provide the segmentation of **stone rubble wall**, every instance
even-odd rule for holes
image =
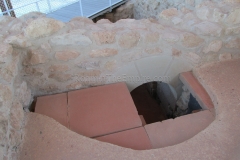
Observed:
[[[133,8],[134,6],[133,2],[129,1],[128,2],[114,9],[110,12],[95,18],[95,19],[92,20],[95,22],[96,22],[102,19],[108,19],[109,21],[114,23],[121,19],[127,19],[134,18]]]
[[[151,18],[139,20],[129,19],[125,19],[112,23],[108,20],[104,19],[100,20],[95,24],[89,19],[80,17],[72,19],[69,23],[64,23],[50,18],[46,18],[44,14],[34,12],[25,15],[19,18],[5,17],[0,17],[0,89],[0,112],[1,116],[0,123],[0,156],[4,155],[7,160],[15,157],[24,136],[21,130],[24,117],[24,113],[23,108],[29,106],[32,96],[36,96],[57,93],[94,86],[111,83],[106,75],[113,74],[126,65],[133,64],[138,60],[144,59],[149,57],[159,62],[144,64],[144,66],[159,65],[172,71],[172,75],[171,80],[176,79],[178,74],[186,67],[191,69],[201,64],[215,61],[232,59],[240,57],[239,51],[240,45],[240,20],[239,16],[240,12],[240,5],[238,1],[225,1],[216,3],[212,1],[205,1],[193,10],[170,8],[159,13],[156,20]],[[164,66],[167,58],[171,62],[171,66]]]

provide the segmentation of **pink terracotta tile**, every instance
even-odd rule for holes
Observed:
[[[177,144],[185,141],[191,138],[207,127],[214,119],[214,118],[213,114],[208,110],[204,110],[206,111],[202,111],[195,113],[179,117],[175,119],[171,119],[161,122],[150,124],[144,126],[151,141],[153,148],[160,148],[169,146]]]
[[[145,130],[144,127],[140,127],[138,128],[132,129],[108,135],[100,137],[94,138],[96,139],[103,142],[106,142],[114,144],[120,146],[137,150],[145,150],[150,149],[152,148],[151,143]]]
[[[35,112],[41,114],[45,115],[54,119],[63,125],[67,127],[68,127],[67,118],[67,93],[61,93],[63,94],[59,94],[47,96],[38,97],[37,100],[35,110]]]
[[[206,91],[203,87],[194,76],[192,73],[193,72],[183,72],[185,73],[181,73],[179,78],[184,84],[185,85],[186,85],[189,90],[199,103],[200,105],[203,109],[210,109],[214,108],[214,106],[212,102],[210,97]]]
[[[118,83],[96,87],[74,91],[68,93],[69,119],[70,129],[80,134],[84,135],[88,137],[93,137],[102,136],[108,134],[125,130],[138,127],[142,125],[135,106],[130,94],[125,84],[126,83]]]
[[[144,115],[139,115],[140,118],[142,123],[142,126],[146,125],[146,122],[143,116]]]

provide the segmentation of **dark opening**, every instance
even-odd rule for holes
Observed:
[[[199,104],[190,92],[182,90],[182,95],[178,98],[173,86],[172,88],[169,84],[162,82],[151,82],[143,84],[142,85],[134,89],[131,93],[132,98],[134,102],[138,112],[138,114],[143,116],[147,124],[148,124],[174,118],[202,110],[201,106]],[[185,105],[183,104],[185,101]]]

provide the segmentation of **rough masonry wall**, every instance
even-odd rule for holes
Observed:
[[[188,70],[200,64],[212,61],[226,60],[240,57],[239,51],[240,45],[240,20],[239,16],[240,12],[240,4],[232,1],[218,3],[206,1],[192,10],[179,10],[175,8],[164,10],[158,15],[158,19],[149,19],[135,20],[131,19],[119,20],[115,24],[103,19],[94,24],[91,20],[79,17],[74,19],[67,23],[63,23],[57,20],[46,18],[42,13],[30,13],[19,18],[4,17],[0,17],[0,98],[0,143],[0,156],[10,157],[14,157],[19,147],[24,136],[21,128],[24,117],[24,113],[23,108],[29,106],[32,96],[51,94],[93,86],[115,82],[109,80],[107,75],[116,73],[120,69],[129,64],[134,66],[135,62],[150,58],[150,63],[142,63],[145,68],[154,65],[159,66],[159,74],[162,68],[166,68],[170,77],[170,83],[174,85],[178,74],[187,68]],[[172,62],[167,65],[166,61]]]

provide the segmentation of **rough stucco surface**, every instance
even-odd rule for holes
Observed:
[[[195,75],[204,86],[211,97],[214,103],[216,111],[216,119],[204,130],[192,138],[180,144],[164,148],[142,151],[137,151],[120,147],[110,144],[101,142],[81,136],[69,130],[52,119],[45,116],[32,113],[27,113],[25,131],[26,129],[25,141],[21,150],[20,159],[24,160],[39,159],[121,159],[176,159],[183,160],[190,159],[223,160],[227,159],[236,160],[240,158],[239,151],[240,135],[239,115],[240,109],[239,103],[240,97],[240,76],[239,72],[240,68],[240,60],[230,60],[232,61],[217,62],[202,66],[194,70]]]

